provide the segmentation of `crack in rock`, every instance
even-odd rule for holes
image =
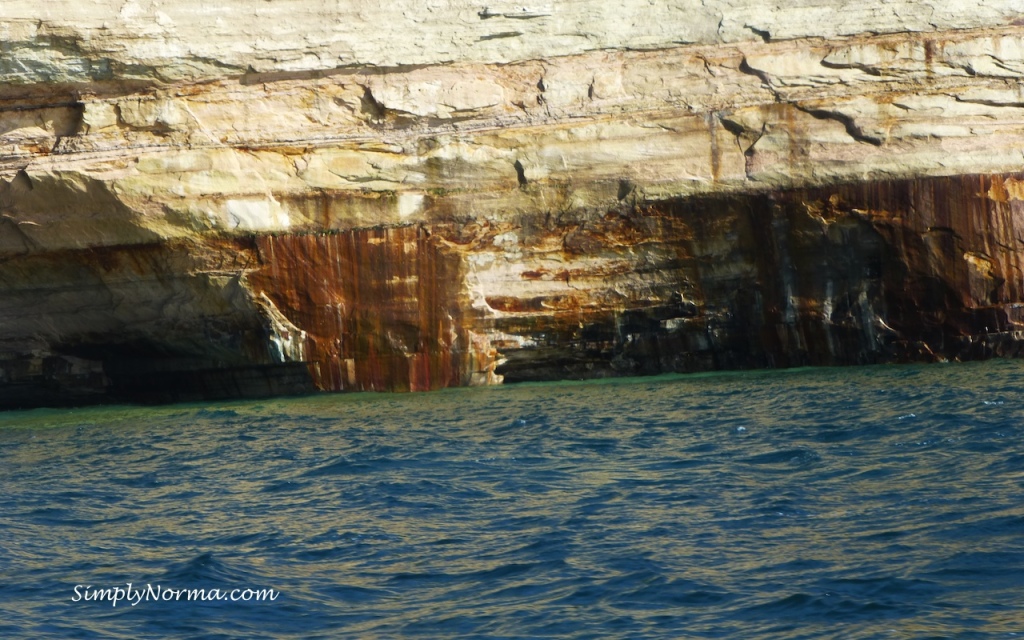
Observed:
[[[877,146],[882,146],[884,142],[883,138],[866,134],[856,122],[853,117],[841,112],[824,109],[815,109],[792,103],[795,108],[817,119],[836,121],[843,125],[848,135],[857,141]]]

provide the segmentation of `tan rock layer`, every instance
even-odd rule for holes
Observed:
[[[493,0],[484,5],[466,0],[392,0],[386,3],[369,3],[362,0],[275,0],[271,1],[137,0],[5,0],[0,6],[0,37],[6,46],[0,64],[0,84],[91,83],[115,81],[197,81],[245,72],[319,71],[344,66],[432,65],[455,61],[505,63],[562,56],[590,50],[615,49],[658,49],[680,44],[709,44],[816,37],[832,38],[869,33],[929,32],[1005,25],[1021,18],[1017,0],[986,0],[970,3],[954,0],[861,0],[853,4],[828,0],[791,0],[782,4],[752,0],[663,0],[656,2],[608,2],[604,0],[545,0],[525,3]]]
[[[12,100],[0,115],[0,216],[20,228],[6,242],[8,250],[113,245],[213,231],[239,232],[353,228],[440,221],[461,216],[499,218],[508,213],[608,207],[633,187],[646,198],[784,188],[876,178],[1017,170],[1024,145],[1024,99],[1017,79],[1024,70],[1024,28],[1012,26],[974,31],[684,47],[653,51],[604,51],[505,65],[461,63],[393,71],[358,69],[331,73],[253,74],[201,84],[176,84],[137,93],[99,95],[80,89],[62,103]]]

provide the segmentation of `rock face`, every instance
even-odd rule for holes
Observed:
[[[801,0],[768,10],[750,0],[609,3],[587,0],[531,5],[472,5],[461,1],[369,3],[304,0],[201,2],[7,0],[0,13],[0,407],[120,400],[162,401],[340,390],[421,390],[458,385],[714,369],[978,358],[1017,354],[1024,341],[1024,27],[1014,1],[861,2],[854,10],[834,0]]]

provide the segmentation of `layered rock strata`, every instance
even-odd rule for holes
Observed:
[[[584,0],[540,7],[399,2],[380,14],[358,3],[278,1],[259,5],[139,2],[51,3],[44,9],[14,0],[0,10],[0,300],[0,406],[25,406],[120,399],[157,401],[338,390],[422,390],[457,385],[713,369],[981,358],[1017,354],[1024,336],[1021,260],[1024,248],[1024,30],[1010,3],[988,2],[967,12],[957,3],[860,3],[855,11],[821,0],[763,12],[753,3],[622,3],[621,8]],[[844,27],[820,17],[840,10]]]

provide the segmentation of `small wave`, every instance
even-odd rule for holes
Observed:
[[[210,541],[214,544],[234,547],[243,546],[248,547],[259,546],[263,547],[276,546],[280,537],[277,533],[254,532],[247,532],[243,533],[230,533],[215,538]]]
[[[331,584],[318,587],[315,592],[329,601],[351,604],[371,604],[386,598],[390,598],[396,595],[395,591],[381,588],[374,588],[350,584],[346,584],[343,578],[339,584]]]
[[[814,440],[821,443],[837,443],[860,439],[865,436],[860,429],[852,429],[843,425],[838,425],[826,424],[817,429],[813,435]]]
[[[259,490],[263,493],[288,493],[301,491],[309,487],[310,483],[293,480],[276,480],[265,485]]]
[[[441,572],[401,572],[388,577],[387,583],[396,585],[446,583],[451,582],[455,575]]]
[[[240,414],[236,411],[232,409],[200,409],[194,413],[194,418],[198,418],[216,420],[221,420],[229,418],[237,418]]]
[[[897,615],[913,615],[915,610],[895,604],[874,600],[862,601],[839,593],[827,592],[817,595],[800,592],[750,607],[740,612],[740,616],[753,616],[759,619],[767,616],[785,619],[844,621],[872,620]]]
[[[665,607],[697,607],[716,606],[730,601],[737,597],[733,593],[689,580],[679,579],[665,581],[648,579],[645,585],[637,589],[621,592],[612,592],[607,596],[616,607],[631,609],[661,609]]]
[[[218,556],[210,552],[206,552],[167,569],[163,578],[170,584],[176,584],[187,585],[208,583],[214,585],[244,583],[256,584],[267,583],[268,581],[227,563]]]
[[[821,462],[821,456],[813,450],[801,448],[796,448],[765,453],[741,459],[742,463],[761,466],[781,466],[797,468],[808,467]]]
[[[139,521],[140,517],[138,513],[122,513],[118,515],[107,514],[106,517],[87,518],[79,516],[86,515],[79,510],[60,508],[43,508],[30,511],[26,514],[28,520],[37,525],[65,528],[87,528]]]
[[[302,477],[316,477],[338,475],[361,474],[372,470],[372,466],[364,462],[354,462],[351,460],[343,457],[323,465],[309,469],[302,473]]]
[[[354,550],[353,546],[330,546],[332,547],[312,548],[306,548],[299,551],[294,554],[294,559],[306,562],[320,562],[328,560],[335,560],[345,557],[352,557],[362,555],[363,552]]]
[[[148,472],[137,475],[125,477],[119,477],[111,478],[110,482],[114,484],[132,488],[149,488],[158,487],[165,483],[161,481],[158,472]]]
[[[867,600],[879,600],[888,602],[905,603],[915,600],[927,600],[942,593],[942,587],[934,581],[917,578],[905,578],[894,576],[881,576],[869,578],[845,578],[828,581],[827,587],[830,592],[842,593],[849,597]]]

